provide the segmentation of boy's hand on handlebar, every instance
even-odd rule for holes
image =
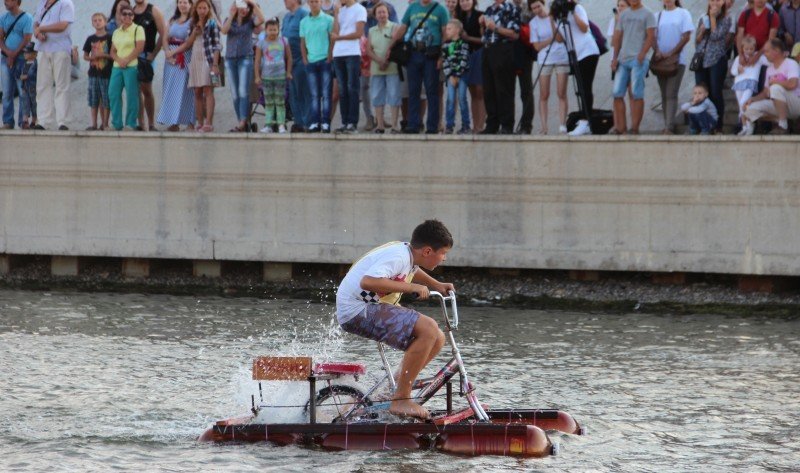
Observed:
[[[427,286],[420,284],[416,284],[412,283],[410,292],[415,295],[417,299],[421,300],[425,300],[429,298],[429,290]]]
[[[434,289],[442,294],[446,296],[450,293],[448,292],[451,291],[455,292],[454,284],[450,283],[439,283]]]

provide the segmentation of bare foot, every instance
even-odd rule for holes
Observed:
[[[430,418],[430,413],[423,407],[413,401],[404,399],[405,400],[396,400],[392,401],[389,411],[392,414],[400,416],[419,418],[424,420]]]

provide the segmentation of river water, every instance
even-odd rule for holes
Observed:
[[[800,467],[800,440],[797,429],[800,407],[800,318],[724,316],[615,315],[462,307],[458,339],[482,401],[493,407],[561,408],[573,414],[588,430],[587,436],[552,435],[561,448],[560,455],[543,459],[516,459],[500,457],[463,458],[429,451],[383,452],[327,452],[314,448],[292,446],[200,444],[195,440],[214,420],[247,413],[256,385],[248,379],[251,357],[265,354],[312,355],[317,359],[363,360],[371,373],[378,373],[378,357],[373,344],[339,332],[331,322],[331,306],[294,300],[267,300],[136,295],[0,291],[0,471],[310,471],[480,471],[797,471]],[[265,398],[273,404],[296,405],[305,401],[303,384],[265,383]],[[274,413],[275,422],[291,420],[293,407]]]

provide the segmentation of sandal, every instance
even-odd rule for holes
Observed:
[[[214,130],[214,129],[213,125],[212,125],[207,124],[202,126],[201,131],[205,133],[213,132]]]
[[[99,129],[95,126],[90,126],[86,128],[85,131],[96,131]]]
[[[178,125],[170,125],[166,130],[166,131],[171,132],[179,132],[180,130],[180,126]]]
[[[376,128],[374,131],[375,134],[384,134],[385,132],[386,131],[382,128]]]

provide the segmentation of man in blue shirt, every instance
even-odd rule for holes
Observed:
[[[3,129],[13,129],[15,125],[14,116],[14,101],[15,91],[21,92],[21,82],[15,78],[19,76],[17,72],[21,69],[25,61],[22,52],[26,45],[30,42],[33,32],[33,19],[31,15],[21,10],[21,0],[4,0],[5,7],[8,11],[0,17],[0,52],[2,59],[0,67],[0,80],[2,84],[2,111]],[[22,123],[21,108],[18,122]]]
[[[408,102],[408,123],[403,133],[419,133],[422,124],[421,109],[421,91],[424,82],[428,105],[427,109],[426,134],[437,134],[439,127],[439,76],[438,63],[445,27],[450,18],[446,8],[434,0],[418,0],[408,6],[401,23],[393,37],[393,44],[404,39],[412,43],[413,50],[406,67],[409,93]]]
[[[308,124],[310,90],[309,90],[305,64],[302,57],[300,31],[300,23],[310,12],[300,6],[301,0],[283,0],[288,11],[283,18],[283,22],[281,34],[288,41],[292,57],[292,78],[289,83],[289,102],[294,122],[291,128],[291,132],[304,132]]]

